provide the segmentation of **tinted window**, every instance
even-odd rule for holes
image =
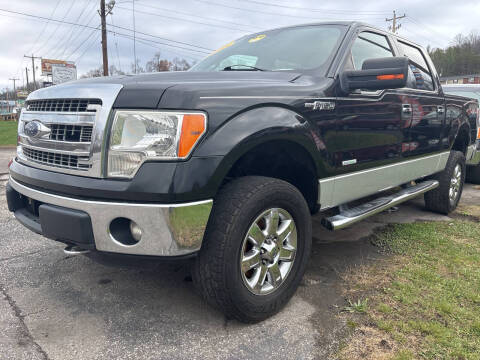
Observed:
[[[417,48],[402,42],[399,42],[400,48],[404,56],[408,57],[410,61],[410,66],[409,73],[407,81],[407,87],[416,89],[427,90],[434,90],[433,81],[429,68],[425,59],[421,51]]]
[[[352,46],[351,53],[353,62],[355,69],[359,70],[362,69],[363,62],[368,59],[377,58],[388,57],[392,57],[393,55],[391,48],[386,37],[382,35],[369,32],[361,32]]]
[[[332,25],[319,25],[317,26],[303,26],[269,31],[258,34],[246,36],[238,40],[231,42],[207,57],[191,69],[191,71],[221,71],[225,69],[230,70],[256,70],[252,67],[273,71],[324,69],[328,67],[331,58],[338,47],[346,28],[342,26]]]

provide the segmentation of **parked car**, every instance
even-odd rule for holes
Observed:
[[[474,135],[472,132],[472,137],[476,139],[476,144],[474,150],[467,154],[467,166],[466,181],[475,184],[480,184],[480,129],[478,129]],[[448,94],[472,98],[477,101],[480,101],[480,84],[453,84],[449,85],[443,85],[444,92]],[[468,115],[473,118],[479,115],[475,113],[475,102],[472,102],[472,108],[467,110]]]
[[[204,59],[189,71],[88,79],[43,89],[30,93],[20,119],[17,157],[11,165],[7,192],[8,206],[20,223],[45,237],[65,243],[68,254],[127,255],[174,259],[194,257],[193,278],[204,297],[228,316],[248,323],[262,320],[278,312],[294,294],[304,274],[311,249],[312,227],[310,214],[334,208],[322,221],[328,229],[338,230],[423,193],[427,210],[447,214],[455,209],[462,194],[466,160],[475,150],[478,101],[444,94],[432,61],[422,46],[366,24],[354,22],[331,22],[282,28],[242,37]],[[361,204],[347,208],[353,200]]]

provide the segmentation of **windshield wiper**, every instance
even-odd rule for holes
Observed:
[[[222,71],[266,71],[266,70],[253,66],[241,64],[234,64],[236,65],[231,65],[224,68]],[[244,69],[236,69],[236,67],[244,67]]]

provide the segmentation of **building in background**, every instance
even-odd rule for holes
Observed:
[[[480,74],[473,74],[469,75],[465,75],[451,76],[441,77],[440,80],[442,84],[480,84]]]

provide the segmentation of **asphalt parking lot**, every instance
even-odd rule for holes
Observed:
[[[314,218],[314,243],[312,257],[303,283],[290,303],[280,314],[260,324],[246,325],[224,319],[223,315],[204,304],[195,291],[189,273],[189,263],[161,264],[145,269],[126,267],[120,268],[102,265],[83,256],[70,257],[63,254],[63,245],[42,238],[19,225],[7,209],[4,192],[7,177],[5,164],[13,154],[13,150],[0,149],[0,329],[0,359],[253,359],[299,359],[328,358],[341,339],[346,327],[337,315],[345,300],[342,296],[341,276],[344,270],[367,261],[373,261],[380,256],[367,239],[374,230],[389,223],[410,222],[421,220],[448,220],[449,218],[423,211],[423,199],[418,199],[400,206],[397,212],[383,213],[343,231],[332,233],[321,228],[318,216]],[[462,202],[480,202],[480,191],[467,184]]]

